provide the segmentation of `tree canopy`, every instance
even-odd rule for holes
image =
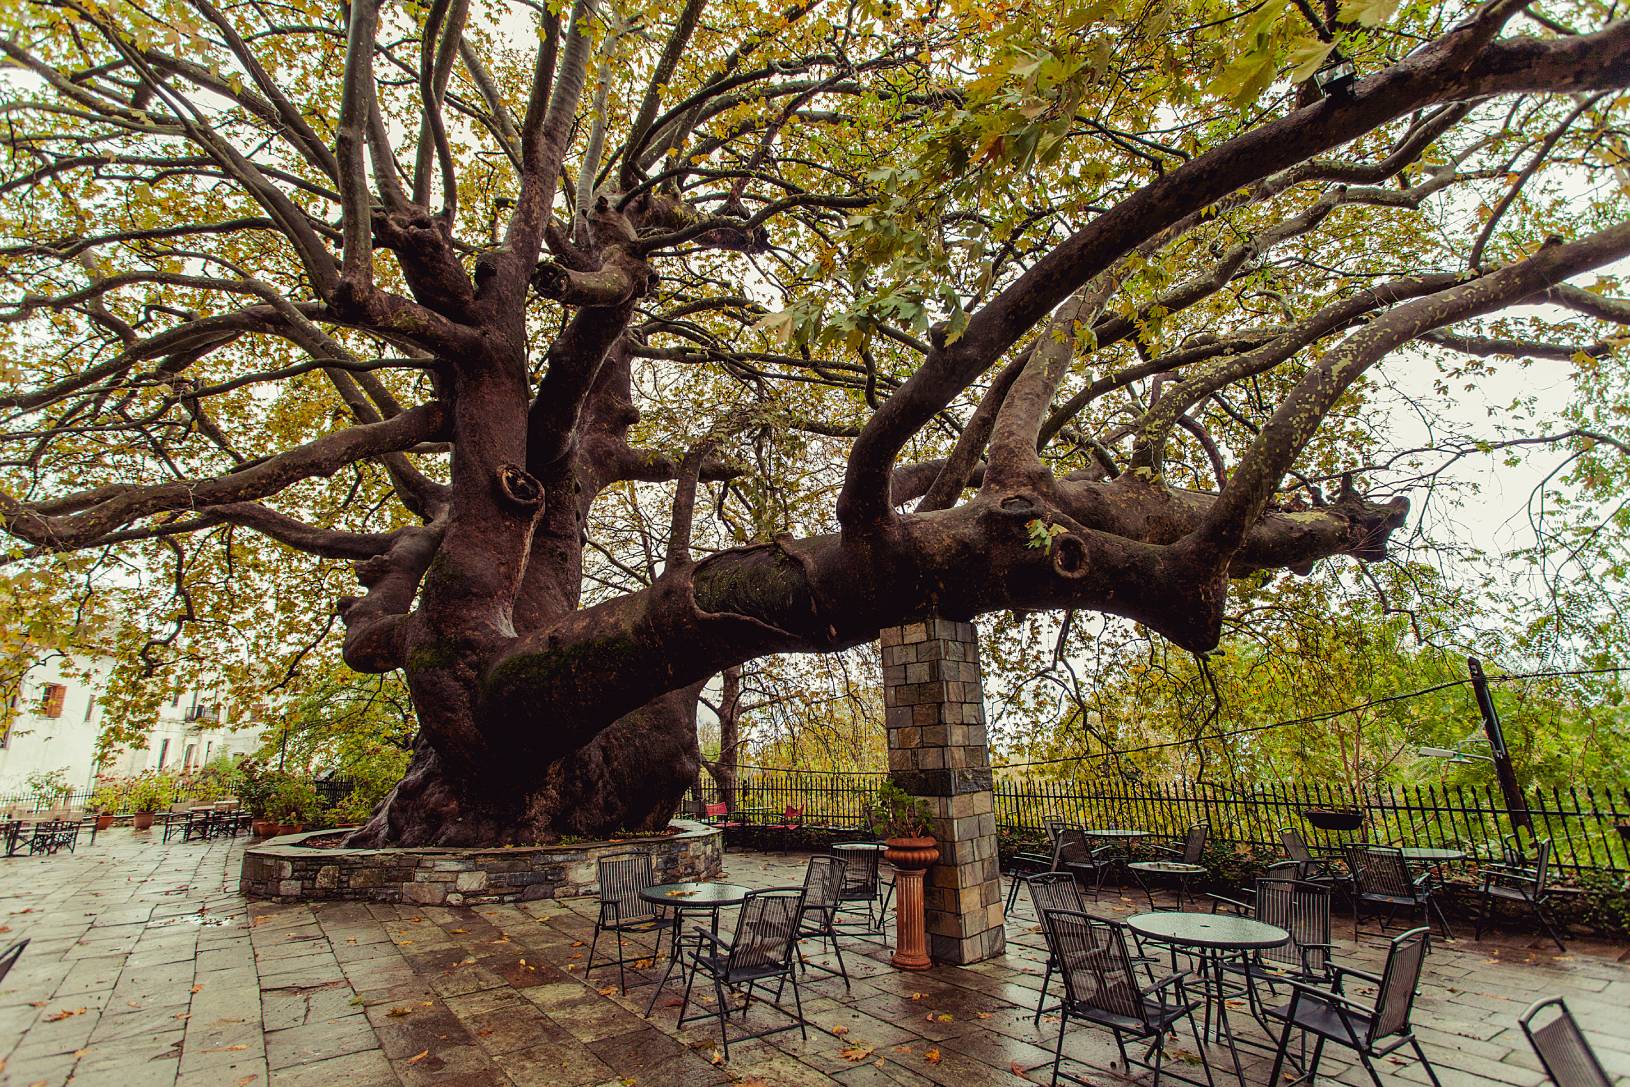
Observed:
[[[1103,0],[1055,5],[972,0],[574,3],[38,0],[0,14],[6,139],[0,186],[0,504],[17,594],[49,612],[78,584],[107,585],[127,606],[110,629],[137,678],[189,663],[291,674],[334,631],[353,670],[404,673],[422,733],[406,778],[357,840],[490,843],[660,823],[696,774],[695,701],[710,675],[771,653],[838,651],[914,615],[1069,609],[1123,616],[1193,652],[1216,646],[1229,618],[1230,582],[1344,557],[1377,560],[1444,459],[1536,445],[1569,450],[1581,504],[1622,484],[1626,445],[1619,333],[1630,315],[1610,268],[1628,253],[1623,90],[1630,82],[1630,24],[1603,4]],[[1530,363],[1592,374],[1567,419],[1523,433],[1445,434],[1429,450],[1399,447],[1376,405],[1391,367],[1438,366],[1445,382]],[[1600,536],[1587,505],[1558,531]]]

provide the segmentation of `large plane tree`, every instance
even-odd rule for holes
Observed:
[[[13,570],[175,575],[174,637],[142,646],[156,661],[190,622],[255,624],[255,601],[207,616],[188,573],[209,562],[219,585],[285,565],[353,563],[359,592],[300,604],[343,621],[343,658],[355,671],[404,674],[421,729],[410,771],[355,841],[409,844],[497,844],[663,823],[697,772],[696,697],[714,674],[770,653],[838,651],[912,617],[1063,608],[1121,615],[1194,652],[1216,644],[1233,580],[1343,557],[1374,561],[1410,512],[1404,495],[1367,493],[1361,466],[1385,460],[1388,437],[1372,404],[1382,360],[1468,373],[1523,358],[1558,367],[1613,362],[1613,330],[1630,312],[1596,271],[1629,254],[1622,89],[1630,85],[1630,25],[1601,3],[1167,0],[764,0],[515,0],[27,0],[0,15],[5,172],[0,177],[0,506]],[[671,496],[658,554],[608,546],[604,504],[655,486]],[[1613,435],[1577,426],[1532,441],[1613,444]],[[70,564],[83,554],[124,555],[125,569]],[[608,587],[637,566],[649,584]]]

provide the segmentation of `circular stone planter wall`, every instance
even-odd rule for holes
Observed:
[[[246,896],[290,900],[338,899],[456,906],[588,895],[598,892],[597,860],[603,856],[634,851],[650,852],[657,882],[715,877],[722,868],[723,837],[720,829],[685,820],[673,820],[674,836],[556,846],[473,849],[436,848],[362,849],[304,846],[306,839],[334,834],[331,829],[273,838],[245,849],[239,888]]]

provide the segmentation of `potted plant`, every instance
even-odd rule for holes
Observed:
[[[926,802],[907,793],[891,780],[886,778],[869,813],[873,833],[884,839],[887,846],[883,857],[896,869],[896,949],[892,961],[896,967],[909,970],[927,970],[932,964],[927,953],[923,893],[924,872],[940,858],[936,840],[931,833],[932,814]]]
[[[237,794],[244,810],[250,816],[252,834],[264,838],[275,832],[277,823],[271,817],[271,808],[276,786],[276,777],[258,761],[250,758],[245,758],[238,764]]]
[[[304,830],[307,824],[315,818],[320,810],[321,803],[312,782],[286,774],[277,784],[271,810],[278,823],[276,831],[279,836],[298,833]]]
[[[169,793],[167,781],[155,774],[144,773],[134,781],[128,795],[128,803],[133,813],[133,828],[139,831],[150,829],[154,822],[156,812],[165,805]]]
[[[96,815],[96,830],[100,832],[110,828],[123,798],[123,791],[117,779],[105,776],[98,776],[97,785],[86,807],[87,812]]]

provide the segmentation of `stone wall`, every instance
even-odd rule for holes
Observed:
[[[976,634],[972,624],[935,617],[880,631],[891,778],[904,790],[929,802],[942,859],[927,874],[924,895],[929,954],[939,963],[971,963],[1000,954],[1006,946],[994,805]]]
[[[674,820],[675,836],[563,846],[489,849],[364,849],[326,848],[301,845],[305,840],[335,833],[320,831],[269,839],[246,849],[241,870],[240,891],[250,897],[297,900],[340,899],[459,906],[597,894],[599,857],[638,850],[651,853],[657,882],[712,878],[722,869],[723,832],[696,822]]]

